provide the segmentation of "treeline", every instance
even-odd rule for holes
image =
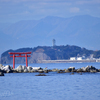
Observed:
[[[89,50],[85,48],[83,48],[76,46],[73,45],[73,46],[68,45],[64,46],[65,45],[61,46],[48,47],[44,46],[46,47],[40,47],[42,46],[37,47],[37,49],[40,48],[44,49],[44,53],[46,53],[51,59],[51,60],[66,59],[70,59],[70,57],[78,57],[76,56],[81,57],[79,56],[83,57],[81,56],[89,57],[92,53],[93,55],[93,57],[98,58],[100,57],[100,50],[98,51]]]
[[[48,56],[49,56],[51,60],[57,60],[66,59],[70,59],[70,57],[77,57],[81,56],[82,57],[83,56],[88,57],[92,54],[94,58],[100,58],[100,50],[98,51],[89,50],[85,48],[82,48],[78,46],[74,46],[73,44],[73,46],[69,45],[63,46],[65,45],[61,46],[53,46],[55,47],[51,46],[39,46],[32,48],[22,48],[15,50],[11,50],[11,49],[4,52],[1,56],[1,63],[8,63],[13,59],[9,57],[11,56],[7,53],[10,52],[30,52],[30,50],[33,54],[33,52],[38,53],[44,53]],[[31,59],[33,58],[28,58]],[[21,59],[20,57],[19,59]]]

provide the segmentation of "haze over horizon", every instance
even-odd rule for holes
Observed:
[[[87,14],[95,17],[99,17],[100,19],[100,0],[0,0],[0,22],[4,23],[9,22],[16,22],[22,20],[36,20],[36,19],[38,20],[47,16],[55,16],[62,17],[66,18],[78,15],[87,15]]]
[[[48,16],[55,16],[65,18],[69,18],[73,16],[84,15],[89,15],[91,16],[100,18],[100,0],[0,0],[0,37],[3,38],[7,36],[8,38],[8,35],[4,33],[4,30],[2,33],[3,28],[7,26],[8,25],[3,26],[3,23],[16,23],[23,20],[39,20]],[[8,47],[8,42],[4,43],[2,42],[5,42],[1,40],[1,44],[2,43],[0,46],[3,48],[0,48],[0,54],[4,51],[10,49],[17,49],[23,46],[24,47],[26,46],[19,43],[19,47],[17,44],[15,45],[10,46],[10,43]],[[30,44],[29,46],[27,45],[26,47],[34,47],[34,46]],[[57,40],[58,46],[60,41]],[[51,46],[53,37],[50,42],[51,42]],[[99,48],[93,48],[95,50]],[[61,44],[63,45],[67,44],[65,43],[66,44]],[[100,32],[98,33],[99,35],[100,33]],[[87,45],[86,49],[88,47]],[[95,37],[94,40],[96,39]],[[95,44],[98,42],[94,43]],[[83,44],[82,47],[84,46]],[[75,45],[74,43],[73,45]],[[99,28],[99,25],[98,26]],[[14,43],[14,40],[13,41]]]

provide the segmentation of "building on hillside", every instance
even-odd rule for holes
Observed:
[[[80,57],[77,57],[77,60],[82,60],[84,58]]]
[[[81,60],[85,59],[85,57],[70,57],[70,60]]]
[[[70,60],[77,60],[77,58],[75,57],[70,57]]]

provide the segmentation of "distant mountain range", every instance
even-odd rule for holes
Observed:
[[[68,45],[66,44],[73,45],[77,45],[81,47],[84,47],[88,49],[96,50],[96,49],[100,50],[100,44],[99,46],[100,40],[100,18],[94,17],[87,15],[79,15],[81,16],[76,16],[68,18],[63,18],[59,17],[49,16],[39,20],[24,20],[14,23],[0,23],[0,42],[1,40],[0,47],[1,47],[0,52],[2,52],[9,49],[14,49],[26,47],[44,46],[51,46],[52,44],[52,40],[55,39],[57,45]]]

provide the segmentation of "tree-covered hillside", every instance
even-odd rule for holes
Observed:
[[[15,50],[9,50],[4,52],[1,56],[1,63],[12,63],[12,59],[13,60],[8,53],[9,52],[27,52],[31,51],[32,52],[31,57],[28,58],[29,63],[38,63],[42,60],[57,60],[66,59],[70,59],[70,57],[74,57],[81,56],[89,57],[92,53],[93,57],[98,58],[100,57],[100,49],[99,51],[87,50],[87,49],[76,46],[72,46],[68,45],[64,46],[64,45],[62,46],[53,46],[55,47],[51,46],[53,47],[49,46],[40,46],[32,48],[22,48]],[[16,63],[23,63],[25,62],[25,58],[16,58]]]
[[[82,56],[86,56],[87,57],[91,55],[89,54],[95,54],[94,56],[97,57],[96,55],[98,53],[94,53],[96,52],[92,50],[87,50],[87,49],[76,46],[73,46],[68,45],[64,46],[60,46],[48,47],[38,47],[36,48],[40,48],[44,49],[44,53],[46,53],[49,57],[50,55],[51,60],[65,59],[69,59],[71,57]],[[98,57],[100,57],[99,55]]]

